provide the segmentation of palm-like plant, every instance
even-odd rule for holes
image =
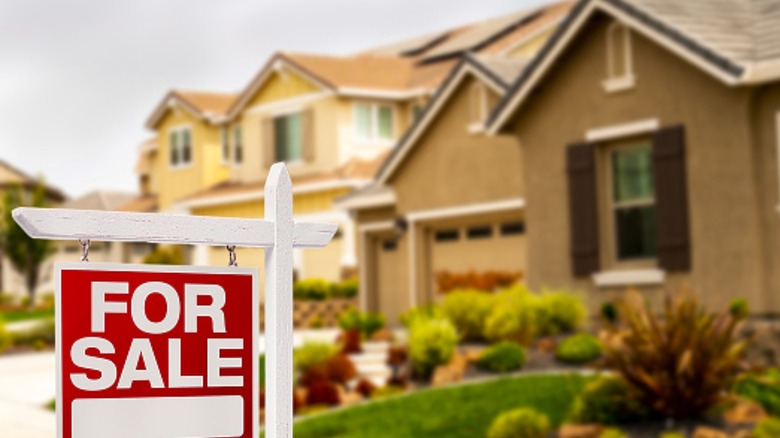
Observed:
[[[638,292],[632,291],[618,304],[620,323],[607,333],[604,338],[606,363],[612,368],[634,389],[641,402],[656,414],[675,419],[693,418],[701,415],[724,399],[736,376],[746,344],[735,337],[736,328],[745,315],[725,312],[715,314],[706,311],[699,303],[695,296],[687,292],[667,297],[660,315],[652,311]]]

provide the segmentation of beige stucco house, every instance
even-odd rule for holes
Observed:
[[[748,298],[755,313],[780,312],[780,122],[780,1],[582,0],[494,110],[487,126],[490,134],[515,141],[523,158],[519,166],[504,175],[509,182],[518,173],[523,179],[527,233],[527,280],[531,287],[551,286],[585,290],[594,305],[629,287],[637,287],[651,299],[662,291],[687,286],[698,292],[709,306],[723,306],[736,297]]]

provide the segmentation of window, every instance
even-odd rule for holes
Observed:
[[[364,141],[375,142],[392,141],[394,133],[394,111],[392,106],[388,105],[369,103],[356,103],[354,109],[354,113],[355,133],[358,140]]]
[[[469,239],[479,239],[492,237],[493,233],[493,227],[489,225],[485,226],[481,226],[471,227],[467,229],[467,235]]]
[[[607,69],[607,79],[602,83],[607,92],[614,92],[632,88],[636,82],[633,73],[633,63],[632,56],[631,35],[630,31],[625,25],[615,22],[607,29],[607,45],[606,49]]]
[[[612,149],[610,156],[611,203],[613,211],[613,218],[616,258],[619,261],[653,258],[657,255],[656,240],[655,195],[651,145],[644,143]]]
[[[500,232],[502,236],[518,235],[525,233],[525,224],[522,222],[512,222],[506,223],[501,224],[500,228]]]
[[[179,167],[189,165],[192,161],[192,153],[191,130],[189,127],[180,127],[171,129],[169,133],[170,165],[172,167]]]
[[[236,125],[233,130],[234,138],[234,157],[235,163],[240,164],[243,160],[243,145],[241,125]]]
[[[382,242],[382,247],[383,251],[395,251],[397,248],[397,242],[394,240],[386,240]]]
[[[471,85],[469,92],[469,123],[467,127],[468,131],[472,133],[478,133],[484,131],[484,122],[487,116],[488,107],[487,98],[487,91],[484,84],[477,82]]]
[[[273,119],[274,127],[274,143],[277,160],[288,162],[301,160],[302,156],[302,140],[301,117],[300,113],[294,113],[276,117]]]
[[[230,157],[229,132],[228,127],[224,125],[221,129],[221,149],[222,163],[225,164],[229,163]]]
[[[434,240],[437,242],[448,242],[457,241],[459,238],[459,230],[455,229],[450,229],[448,230],[444,230],[436,231],[434,235]]]

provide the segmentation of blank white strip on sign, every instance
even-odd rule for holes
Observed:
[[[112,398],[78,399],[72,403],[72,436],[80,438],[163,438],[201,438],[241,436],[244,432],[244,402],[242,396],[207,396],[201,397]]]

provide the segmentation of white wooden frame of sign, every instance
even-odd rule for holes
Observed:
[[[293,247],[312,248],[326,246],[335,234],[338,225],[322,223],[294,223],[292,205],[292,184],[286,167],[282,162],[272,165],[265,186],[265,219],[222,218],[150,213],[135,213],[19,207],[13,211],[13,218],[30,237],[58,240],[87,239],[101,241],[117,241],[183,244],[230,245],[265,248],[265,342],[266,348],[265,407],[265,433],[267,438],[292,438],[293,402],[293,308],[292,289],[293,267]]]

